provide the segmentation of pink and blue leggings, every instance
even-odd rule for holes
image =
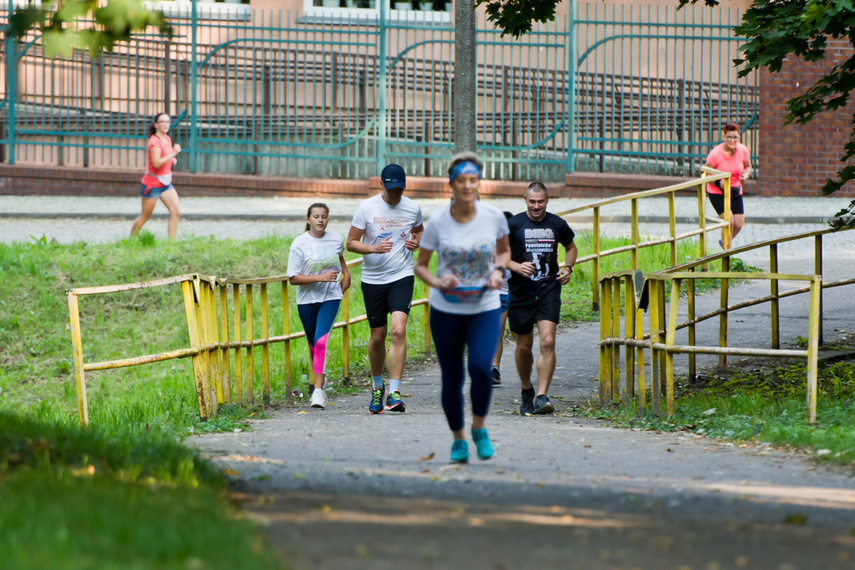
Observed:
[[[313,372],[317,374],[325,374],[325,369],[328,339],[342,300],[330,300],[319,303],[303,304],[297,306],[299,316],[305,332],[309,347],[309,351]]]

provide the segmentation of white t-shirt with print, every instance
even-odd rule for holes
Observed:
[[[409,239],[412,229],[422,224],[422,212],[417,203],[404,196],[398,204],[390,205],[383,200],[382,193],[362,202],[353,216],[352,227],[364,231],[363,243],[375,245],[387,238],[392,239],[392,250],[382,254],[364,254],[361,281],[370,284],[388,284],[408,276],[414,275],[412,252],[406,249],[405,240]]]
[[[446,292],[431,288],[429,294],[429,300],[432,307],[443,312],[458,314],[473,314],[500,308],[499,290],[486,289],[490,273],[496,268],[492,258],[496,248],[496,241],[509,233],[508,224],[503,212],[492,206],[478,202],[474,218],[466,223],[458,223],[452,218],[449,204],[431,215],[421,241],[421,247],[437,253],[437,276],[441,278],[450,273],[458,279],[458,286],[454,291]]]
[[[339,279],[334,282],[319,282],[297,286],[297,304],[302,305],[322,302],[330,300],[342,299],[343,295],[341,288],[341,268],[340,257],[344,252],[342,236],[328,230],[321,238],[312,237],[309,232],[304,233],[293,240],[289,253],[287,269],[287,277],[291,278],[296,275],[317,275],[333,270],[339,272]]]

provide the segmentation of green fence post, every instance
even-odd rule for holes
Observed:
[[[11,165],[15,165],[15,151],[14,147],[15,131],[15,100],[17,88],[16,77],[16,72],[17,68],[16,63],[16,42],[8,33],[6,36],[6,53],[7,57],[6,66],[6,96],[7,118],[6,134],[7,146],[7,164]],[[13,0],[9,0],[8,4],[7,23],[11,20],[14,8]]]
[[[197,33],[198,21],[197,6],[198,0],[192,0],[191,23],[191,60],[190,101],[191,107],[190,111],[191,115],[190,120],[190,153],[189,168],[192,173],[196,173],[198,165],[197,162],[198,157],[197,152],[197,129],[198,125],[197,118],[197,80],[198,56]]]

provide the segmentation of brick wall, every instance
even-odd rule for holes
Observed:
[[[791,98],[802,94],[834,65],[853,53],[847,41],[830,39],[825,61],[808,62],[792,57],[786,59],[780,72],[775,74],[764,71],[759,75],[760,145],[758,151],[763,158],[758,179],[753,185],[757,194],[769,196],[820,196],[826,178],[831,177],[843,166],[839,159],[844,154],[843,146],[848,141],[855,102],[850,102],[849,106],[835,112],[819,115],[806,125],[792,124],[785,126],[784,121],[787,111],[786,102]],[[855,197],[855,185],[850,184],[838,191],[837,196]],[[745,189],[751,193],[751,184]]]
[[[364,198],[380,191],[379,177],[373,177],[368,180],[329,180],[290,178],[216,175],[175,173],[173,181],[181,196],[272,196]],[[108,171],[74,168],[0,165],[0,195],[71,195],[138,196],[141,173],[137,171]],[[451,197],[446,178],[426,178],[408,177],[408,195],[412,197],[431,198]],[[499,197],[520,197],[528,183],[484,180],[480,191],[484,195]],[[557,195],[563,191],[561,185],[550,185],[550,190]]]

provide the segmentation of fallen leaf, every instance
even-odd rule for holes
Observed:
[[[418,460],[421,461],[428,461],[434,458],[436,453],[432,452],[430,454]]]

